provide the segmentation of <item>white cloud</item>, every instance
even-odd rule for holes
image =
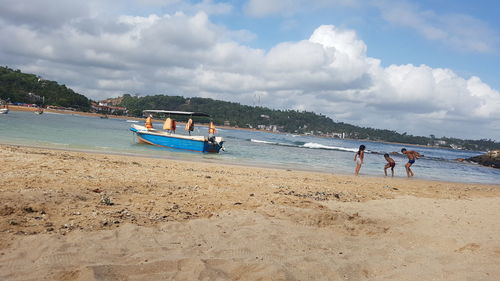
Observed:
[[[301,41],[279,43],[268,51],[251,48],[234,40],[234,31],[213,23],[205,12],[195,14],[175,13],[162,15],[105,17],[83,16],[75,20],[68,20],[58,26],[45,31],[2,18],[6,24],[0,26],[0,38],[10,38],[0,45],[0,59],[5,65],[38,74],[47,79],[56,80],[94,99],[116,96],[126,93],[200,96],[251,104],[259,100],[261,105],[283,109],[290,108],[320,112],[340,121],[366,126],[385,128],[422,135],[433,134],[474,138],[490,136],[500,140],[500,93],[476,77],[462,78],[449,69],[440,68],[434,69],[425,65],[392,65],[384,68],[378,59],[367,56],[367,46],[354,31],[327,25],[318,27],[309,38]]]
[[[360,1],[358,0],[249,0],[244,9],[246,14],[253,17],[262,17],[278,15],[283,16],[291,16],[304,11],[305,10],[315,10],[327,7],[344,6],[350,6],[355,7],[359,5]]]
[[[427,39],[442,42],[456,49],[466,51],[470,51],[482,53],[492,52],[496,49],[498,41],[498,34],[481,20],[468,15],[452,13],[446,14],[439,14],[432,10],[427,10],[421,9],[417,4],[407,1],[381,0],[376,2],[381,12],[383,18],[389,22],[401,26],[405,26],[415,30]]]
[[[78,1],[56,0],[37,1],[15,0],[0,0],[0,19],[2,19],[20,25],[28,25],[33,29],[57,28],[75,19],[90,16],[90,11],[89,6],[83,2]]]
[[[247,14],[251,16],[258,17],[263,17],[275,14],[288,13],[288,11],[294,11],[297,7],[298,1],[274,0],[252,0],[247,3],[247,5],[245,9]]]

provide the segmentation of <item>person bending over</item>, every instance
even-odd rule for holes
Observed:
[[[420,154],[418,152],[410,150],[406,150],[404,147],[402,150],[401,148],[401,152],[407,156],[409,161],[407,162],[405,166],[408,178],[409,177],[413,177],[414,175],[413,171],[411,170],[411,166],[414,164],[416,159],[420,158]]]
[[[394,168],[396,164],[394,160],[386,153],[385,155],[384,153],[384,157],[387,162],[385,166],[384,167],[384,171],[386,177],[387,175],[387,169],[390,168],[391,168],[391,173],[393,178],[394,174]]]

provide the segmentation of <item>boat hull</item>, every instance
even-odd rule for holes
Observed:
[[[207,138],[199,137],[192,137],[173,134],[167,134],[164,132],[154,130],[150,130],[142,129],[141,126],[134,125],[129,129],[137,135],[138,141],[144,143],[161,147],[171,148],[198,152],[209,153],[218,153],[222,147],[223,141],[215,142],[210,142]]]
[[[2,108],[1,110],[0,108],[0,114],[7,114],[9,111],[10,110],[6,108]]]

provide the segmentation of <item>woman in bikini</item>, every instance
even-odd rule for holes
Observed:
[[[363,163],[364,159],[364,155],[365,145],[360,145],[358,152],[355,154],[354,161],[356,162],[355,175],[358,175],[361,167]]]

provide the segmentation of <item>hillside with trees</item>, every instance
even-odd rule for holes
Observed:
[[[19,70],[14,70],[7,67],[0,67],[0,99],[9,101],[13,103],[24,103],[41,105],[42,103],[57,106],[77,109],[83,111],[88,111],[90,108],[90,100],[85,96],[75,92],[71,89],[54,81],[45,80],[36,75],[23,73]]]
[[[291,110],[275,110],[263,107],[242,105],[238,103],[228,102],[204,98],[186,98],[179,96],[156,95],[139,97],[126,94],[123,98],[121,105],[128,108],[130,114],[137,117],[142,116],[142,111],[148,109],[155,109],[204,112],[210,114],[216,124],[226,124],[243,128],[269,128],[272,124],[282,132],[301,134],[309,134],[329,136],[343,136],[354,139],[362,139],[378,141],[396,142],[423,145],[433,145],[483,151],[499,149],[500,143],[490,140],[463,140],[455,138],[436,138],[433,134],[429,137],[415,136],[390,130],[361,127],[339,122],[335,122],[329,117],[312,112]]]

